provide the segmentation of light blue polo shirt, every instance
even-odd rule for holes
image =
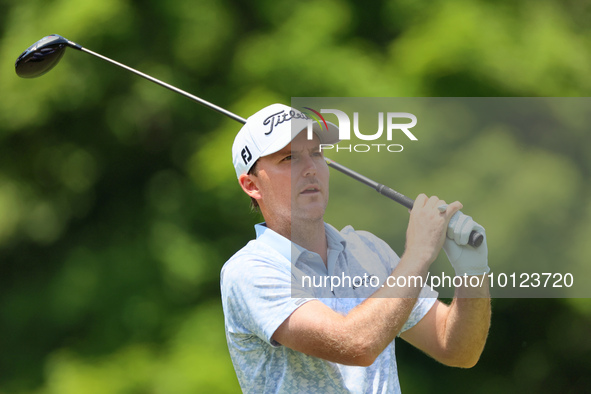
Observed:
[[[306,250],[266,227],[263,223],[255,226],[257,236],[227,261],[221,271],[221,287],[227,343],[242,391],[249,393],[400,393],[395,354],[394,340],[369,367],[346,366],[303,354],[281,345],[271,339],[276,329],[300,306],[316,298],[337,312],[346,314],[378,289],[370,284],[382,284],[399,262],[399,257],[386,243],[368,232],[358,231],[347,225],[341,232],[325,223],[328,247],[327,264],[315,253]],[[402,331],[411,328],[427,313],[436,301],[437,292],[424,287]],[[350,282],[346,280],[338,286],[323,285],[327,279],[337,277],[358,278]]]

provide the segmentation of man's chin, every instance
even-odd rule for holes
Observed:
[[[318,203],[316,204],[308,204],[304,207],[299,208],[294,210],[292,206],[292,221],[301,221],[310,222],[319,221],[323,221],[324,216],[326,208],[325,204]]]

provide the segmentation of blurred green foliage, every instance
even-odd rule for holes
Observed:
[[[254,236],[252,224],[258,221],[236,183],[229,150],[239,125],[186,99],[89,56],[70,50],[56,69],[36,80],[20,80],[13,71],[14,60],[24,49],[45,35],[56,33],[213,102],[245,117],[271,102],[289,102],[291,96],[587,96],[591,83],[587,70],[590,58],[590,4],[578,1],[509,1],[327,0],[294,2],[229,0],[113,1],[0,1],[0,259],[0,393],[163,393],[234,392],[239,390],[225,342],[219,290],[219,272],[225,260]],[[415,155],[398,155],[391,169],[360,163],[356,169],[405,193],[440,193],[448,199],[463,199],[471,214],[489,229],[491,263],[518,264],[524,259],[587,264],[591,233],[589,123],[572,119],[574,134],[558,137],[550,131],[529,134],[520,130],[475,130],[471,135],[447,134]],[[591,389],[590,338],[591,304],[588,299],[497,300],[493,300],[493,321],[488,344],[479,365],[468,371],[442,367],[403,343],[399,344],[400,379],[405,392],[522,392],[579,392]],[[339,227],[350,223],[383,236],[400,252],[404,248],[405,210],[392,205],[389,222],[363,222],[365,203],[358,213],[339,211],[339,189],[369,201],[382,199],[361,188],[336,182],[328,218]],[[457,174],[449,183],[444,175]]]

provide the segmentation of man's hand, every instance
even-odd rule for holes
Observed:
[[[472,220],[470,216],[460,214],[457,219],[452,222],[448,231],[449,238],[444,241],[443,248],[448,258],[454,269],[457,276],[472,275],[482,275],[487,273],[491,270],[488,266],[488,253],[485,229],[480,225]],[[484,236],[484,241],[479,247],[475,248],[467,244],[469,236],[474,229]]]
[[[449,221],[454,214],[462,208],[462,204],[457,201],[449,205],[444,213],[439,211],[438,207],[447,203],[435,196],[429,198],[424,194],[420,194],[415,201],[411,213],[407,230],[405,255],[409,255],[417,258],[417,261],[424,261],[430,265],[438,255],[444,242]]]

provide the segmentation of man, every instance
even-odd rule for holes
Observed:
[[[424,286],[391,286],[396,278],[426,278],[428,270],[444,245],[457,275],[482,275],[488,272],[486,239],[477,249],[465,245],[471,229],[485,230],[463,214],[449,234],[462,246],[445,237],[450,219],[462,206],[458,201],[448,205],[437,197],[418,196],[410,215],[404,254],[400,258],[382,241],[370,233],[357,231],[348,226],[340,232],[322,221],[328,201],[329,171],[319,147],[321,143],[337,143],[338,131],[333,124],[323,129],[315,122],[311,134],[307,131],[308,120],[304,114],[285,105],[274,104],[252,115],[236,137],[233,148],[233,159],[240,186],[262,213],[265,222],[255,226],[257,237],[229,259],[222,269],[221,286],[227,339],[231,355],[242,390],[246,392],[284,393],[400,392],[394,349],[394,338],[399,336],[438,361],[451,366],[470,367],[477,362],[485,344],[490,320],[490,305],[487,282],[480,288],[459,287],[450,306],[436,300],[437,293]],[[340,276],[345,285],[317,286],[318,280]],[[344,279],[346,275],[366,278],[352,284]],[[368,282],[387,285],[371,287]]]

